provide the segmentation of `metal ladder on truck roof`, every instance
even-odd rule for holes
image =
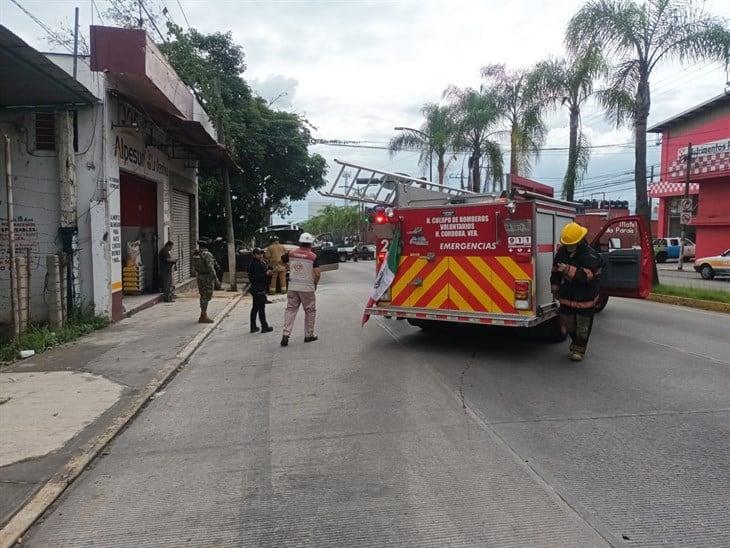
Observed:
[[[431,202],[439,204],[447,202],[451,199],[456,199],[477,196],[474,192],[462,189],[454,188],[401,174],[389,172],[345,162],[335,160],[336,163],[342,166],[336,178],[327,190],[318,192],[323,196],[359,202],[385,206],[404,206],[420,203],[425,204]],[[355,175],[350,178],[347,168],[355,169]],[[342,179],[346,181],[341,184]]]

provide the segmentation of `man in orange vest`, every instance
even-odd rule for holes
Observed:
[[[305,319],[305,343],[316,341],[318,337],[314,334],[316,311],[316,298],[315,293],[320,277],[320,270],[317,256],[311,249],[315,237],[308,233],[301,233],[299,240],[300,247],[287,254],[290,273],[290,279],[281,346],[288,346],[289,340],[297,313],[300,306],[304,309]]]

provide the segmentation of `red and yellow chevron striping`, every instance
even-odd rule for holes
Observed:
[[[390,291],[391,306],[473,312],[530,314],[532,311],[515,311],[514,306],[514,280],[532,280],[533,267],[531,263],[517,263],[512,257],[455,256],[435,258],[430,260],[426,257],[414,256],[404,256],[401,260],[397,274]]]

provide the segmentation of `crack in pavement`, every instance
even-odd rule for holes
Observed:
[[[465,399],[464,390],[464,382],[465,376],[467,372],[473,364],[475,360],[476,352],[477,351],[473,351],[470,358],[466,363],[460,374],[460,379],[459,394],[461,401],[462,405],[462,409],[466,411],[467,407]]]

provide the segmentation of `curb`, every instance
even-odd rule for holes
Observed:
[[[91,440],[44,484],[8,522],[0,531],[0,548],[11,548],[21,537],[46,510],[83,471],[102,450],[135,416],[160,387],[173,377],[180,367],[184,365],[210,334],[243,298],[239,293],[216,317],[213,323],[206,326],[173,358],[164,364],[153,378],[112,422],[103,433]]]
[[[651,293],[647,299],[656,302],[694,308],[704,310],[730,314],[730,303],[727,303],[689,298],[661,294]]]

